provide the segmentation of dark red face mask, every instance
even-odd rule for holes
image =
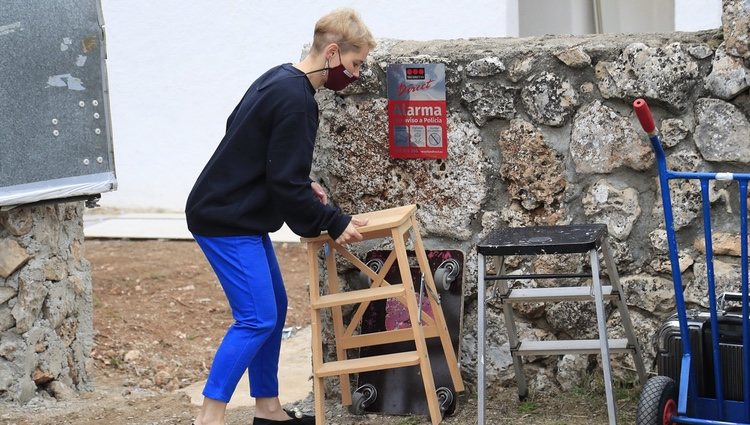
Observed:
[[[338,91],[342,90],[350,84],[358,79],[358,77],[353,75],[351,72],[346,69],[341,61],[341,56],[339,51],[339,55],[340,65],[333,68],[326,67],[328,73],[326,81],[323,86],[331,90]]]

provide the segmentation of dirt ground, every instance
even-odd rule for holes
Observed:
[[[190,425],[198,409],[185,394],[176,390],[205,379],[215,349],[232,319],[222,291],[202,253],[194,242],[167,241],[88,240],[86,244],[86,258],[90,261],[93,276],[95,345],[93,354],[96,389],[64,402],[40,395],[24,406],[0,405],[0,424],[27,425],[77,424],[135,425],[158,424]],[[554,425],[607,424],[605,398],[600,386],[593,385],[553,398],[536,398],[520,404],[513,388],[504,388],[496,398],[488,401],[488,424],[516,423]],[[304,247],[298,244],[276,244],[276,250],[286,284],[289,300],[287,326],[305,326],[309,325],[307,271]],[[327,412],[330,424],[393,425],[429,424],[426,417],[400,417],[373,415],[352,416],[334,400],[328,400]],[[459,407],[454,415],[445,419],[446,424],[476,424],[476,402],[473,394],[464,394],[459,399]],[[634,390],[622,390],[617,392],[621,424],[633,423],[636,399]],[[252,408],[239,408],[228,411],[227,424],[252,424]],[[309,398],[299,406],[308,411],[312,402]]]

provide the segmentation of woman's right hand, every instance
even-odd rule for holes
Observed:
[[[344,244],[356,241],[360,241],[363,239],[362,236],[357,229],[357,227],[361,227],[367,225],[368,221],[367,219],[353,217],[348,225],[344,231],[335,241],[340,244]]]

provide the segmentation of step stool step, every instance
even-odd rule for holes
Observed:
[[[591,301],[593,298],[590,286],[582,286],[580,287],[565,287],[543,288],[532,288],[512,289],[509,295],[503,299],[510,303],[545,302],[574,301]],[[619,299],[617,292],[613,294],[611,286],[602,286],[602,290],[604,299]]]
[[[526,340],[522,341],[519,347],[515,352],[520,355],[544,355],[567,354],[597,354],[601,352],[600,341],[595,339],[590,340],[566,340],[544,341],[534,341]],[[622,339],[608,339],[609,353],[627,353],[633,350],[628,345],[628,340],[624,338]]]
[[[317,377],[327,377],[355,373],[409,366],[416,365],[420,363],[420,357],[417,351],[411,351],[398,353],[338,361],[334,361],[325,363],[314,372]]]
[[[402,283],[393,285],[384,285],[377,287],[343,292],[321,296],[316,302],[312,303],[312,309],[318,309],[327,308],[364,302],[392,298],[401,297],[405,295],[405,289]]]

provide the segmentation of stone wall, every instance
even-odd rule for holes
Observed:
[[[92,390],[92,381],[90,359],[93,342],[92,309],[92,290],[89,263],[83,258],[83,202],[41,206],[21,207],[0,213],[0,400],[25,402],[38,394],[48,394],[58,399],[64,399],[74,394],[74,390]]]
[[[453,40],[422,42],[383,40],[370,56],[360,83],[341,93],[320,91],[321,118],[314,170],[343,211],[362,212],[413,203],[420,205],[418,214],[427,248],[460,248],[466,252],[465,311],[461,363],[468,382],[476,380],[476,244],[489,230],[500,227],[599,222],[608,224],[610,240],[634,324],[650,367],[654,357],[653,339],[658,324],[675,309],[654,154],[630,107],[636,97],[646,97],[660,126],[670,168],[682,170],[746,171],[750,170],[750,77],[748,43],[750,11],[745,0],[726,0],[723,30],[690,33]],[[388,153],[385,69],[389,63],[442,63],[446,64],[449,146],[447,160],[393,160]],[[686,297],[691,306],[705,306],[705,258],[693,243],[702,235],[699,185],[679,182],[672,187]],[[519,328],[523,339],[588,338],[597,337],[593,304],[562,303],[529,305],[518,308]],[[716,261],[719,290],[735,289],[739,286],[737,187],[719,181],[711,187],[718,257]],[[532,390],[570,389],[597,365],[596,355],[526,359]],[[496,300],[488,304],[488,386],[513,383],[513,371],[501,307]],[[586,257],[511,258],[510,265],[520,271],[586,271]],[[628,357],[616,359],[617,379],[635,379],[622,365],[633,368]],[[517,280],[514,287],[533,287],[563,282]],[[617,314],[609,308],[614,337],[621,336]],[[356,248],[360,255],[377,246],[364,243]]]

